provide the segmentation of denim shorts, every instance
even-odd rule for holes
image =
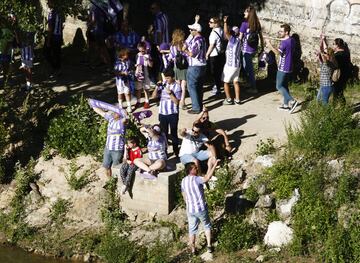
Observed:
[[[188,217],[189,233],[191,235],[196,235],[198,230],[199,223],[201,222],[204,224],[204,228],[205,230],[209,230],[211,229],[211,225],[210,220],[207,209],[205,210],[200,212],[192,213],[188,213],[187,216]]]
[[[122,150],[110,150],[105,147],[104,151],[103,162],[103,167],[107,168],[105,169],[110,169],[112,165],[118,165],[121,161],[123,157],[124,151]]]
[[[184,164],[192,162],[194,162],[194,159],[196,159],[200,161],[203,161],[209,159],[209,151],[207,150],[201,150],[201,151],[191,154],[185,154],[181,156],[180,157],[180,161]]]

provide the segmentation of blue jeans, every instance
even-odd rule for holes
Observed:
[[[328,104],[329,98],[331,94],[333,91],[333,87],[331,86],[320,86],[320,88],[317,95],[317,100],[322,102],[324,105]]]
[[[103,167],[107,169],[110,169],[113,164],[114,166],[119,164],[123,157],[124,151],[122,150],[117,150],[119,151],[113,150],[109,150],[106,146],[104,150],[103,163]]]
[[[165,134],[168,139],[169,125],[170,127],[170,132],[172,139],[173,152],[176,154],[180,153],[179,152],[179,146],[178,148],[179,142],[178,133],[178,127],[179,115],[180,114],[176,113],[175,114],[165,115],[159,114],[159,118],[160,126],[162,132],[165,133]]]
[[[192,110],[195,111],[199,111],[199,113],[202,109],[203,93],[203,87],[204,79],[206,72],[206,66],[189,66],[187,70],[187,84],[189,93],[192,103]]]
[[[188,212],[187,217],[188,217],[189,233],[191,235],[196,235],[198,230],[199,223],[202,222],[204,225],[204,229],[206,230],[210,230],[211,228],[211,224],[210,219],[208,214],[208,210],[207,209],[199,212],[191,213]]]
[[[254,71],[253,64],[252,59],[253,61],[254,54],[247,53],[243,53],[243,67],[248,77],[249,81],[251,85],[251,87],[256,88],[256,83]]]
[[[283,71],[279,71],[277,72],[276,81],[276,88],[282,95],[284,99],[284,104],[288,106],[288,102],[293,100],[293,98],[290,94],[288,86],[288,83],[290,79],[291,75],[291,73],[281,72]]]

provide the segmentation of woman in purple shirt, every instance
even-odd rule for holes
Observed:
[[[246,21],[242,22],[240,29],[240,36],[239,36],[242,41],[242,52],[243,66],[249,79],[251,86],[250,93],[257,93],[256,83],[254,70],[252,60],[257,51],[260,38],[261,50],[264,47],[262,34],[261,31],[261,25],[256,13],[256,10],[251,6],[247,7],[244,12],[244,17]]]

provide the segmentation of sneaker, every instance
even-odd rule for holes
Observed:
[[[149,109],[150,107],[149,103],[148,102],[144,102],[144,104],[143,108],[145,109]]]
[[[210,94],[215,95],[221,94],[220,93],[216,85],[215,84],[210,92]]]
[[[293,99],[292,103],[290,103],[291,106],[290,110],[290,114],[293,113],[296,108],[298,104],[298,101],[294,100]]]
[[[131,106],[128,106],[126,111],[129,113],[133,112],[132,111],[132,110]]]
[[[278,110],[282,110],[289,111],[290,109],[290,107],[289,106],[285,104],[281,104],[278,108]]]
[[[225,105],[233,105],[233,101],[230,99],[225,99],[222,104]]]
[[[212,246],[207,246],[207,252],[212,253],[213,251],[213,250]]]
[[[121,188],[121,194],[124,195],[127,191],[128,190],[126,185],[123,185]]]
[[[241,103],[241,101],[239,100],[234,100],[234,102],[235,104],[240,105]]]

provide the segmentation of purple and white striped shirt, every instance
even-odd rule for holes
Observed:
[[[205,58],[206,52],[206,42],[204,37],[200,36],[196,36],[191,39],[187,38],[188,49],[193,55],[193,57],[188,56],[188,60],[189,66],[205,66],[206,64],[206,56]]]
[[[148,152],[148,156],[150,160],[155,161],[159,159],[166,160],[167,158],[166,153],[167,145],[167,141],[166,136],[160,135],[158,140],[154,140],[148,137],[148,142],[147,146]]]
[[[34,56],[33,47],[34,46],[30,45],[28,46],[23,46],[21,49],[21,60],[24,61],[33,61]]]
[[[63,26],[62,28],[63,23],[62,19],[58,13],[53,9],[51,9],[49,14],[48,17],[48,24],[49,28],[51,26],[53,30],[52,34],[55,36],[60,37],[62,37]]]
[[[247,40],[250,33],[250,30],[248,22],[242,22],[239,32],[243,33],[243,42],[242,49],[243,53],[248,53],[252,54],[256,52],[256,49],[249,46]]]
[[[113,113],[106,113],[104,117],[108,122],[107,133],[106,148],[109,150],[119,151],[120,150],[124,150],[124,146],[125,142],[124,140],[125,136],[125,127],[121,119],[115,119],[112,114]]]
[[[168,18],[166,14],[162,12],[160,12],[155,16],[154,27],[155,35],[154,40],[155,44],[159,45],[162,43],[169,43],[169,39],[168,22]],[[158,37],[157,33],[160,32],[162,33],[162,39],[158,39]]]
[[[148,54],[144,54],[140,52],[138,54],[137,52],[136,59],[136,66],[139,65],[143,65],[141,66],[147,67],[149,66],[149,62],[152,60],[150,55]]]
[[[181,191],[185,193],[186,199],[186,204],[188,213],[196,213],[204,211],[208,208],[207,207],[205,199],[203,186],[204,182],[203,183],[203,178],[199,176],[188,175],[182,179],[181,187]]]
[[[124,72],[125,73],[129,73],[130,71],[130,61],[128,60],[122,60],[118,59],[115,63],[114,69],[116,73]],[[116,75],[116,84],[117,86],[122,84],[125,81],[127,81],[127,77],[125,76]]]
[[[159,114],[164,115],[177,114],[179,111],[179,107],[172,100],[170,95],[166,92],[165,88],[161,88],[163,89],[158,90],[158,92],[160,99],[159,110]],[[176,82],[175,82],[171,84],[166,83],[166,87],[168,87],[179,101],[181,98],[182,93],[181,86]]]
[[[240,41],[239,37],[231,36],[230,40],[228,42],[226,50],[226,65],[230,67],[234,67],[239,68],[241,65],[240,59],[241,43],[241,39]]]
[[[114,43],[116,47],[127,48],[134,50],[135,50],[138,43],[139,43],[140,39],[139,35],[135,32],[131,31],[128,35],[124,35],[122,32],[118,32],[114,34],[113,39],[114,37]]]

